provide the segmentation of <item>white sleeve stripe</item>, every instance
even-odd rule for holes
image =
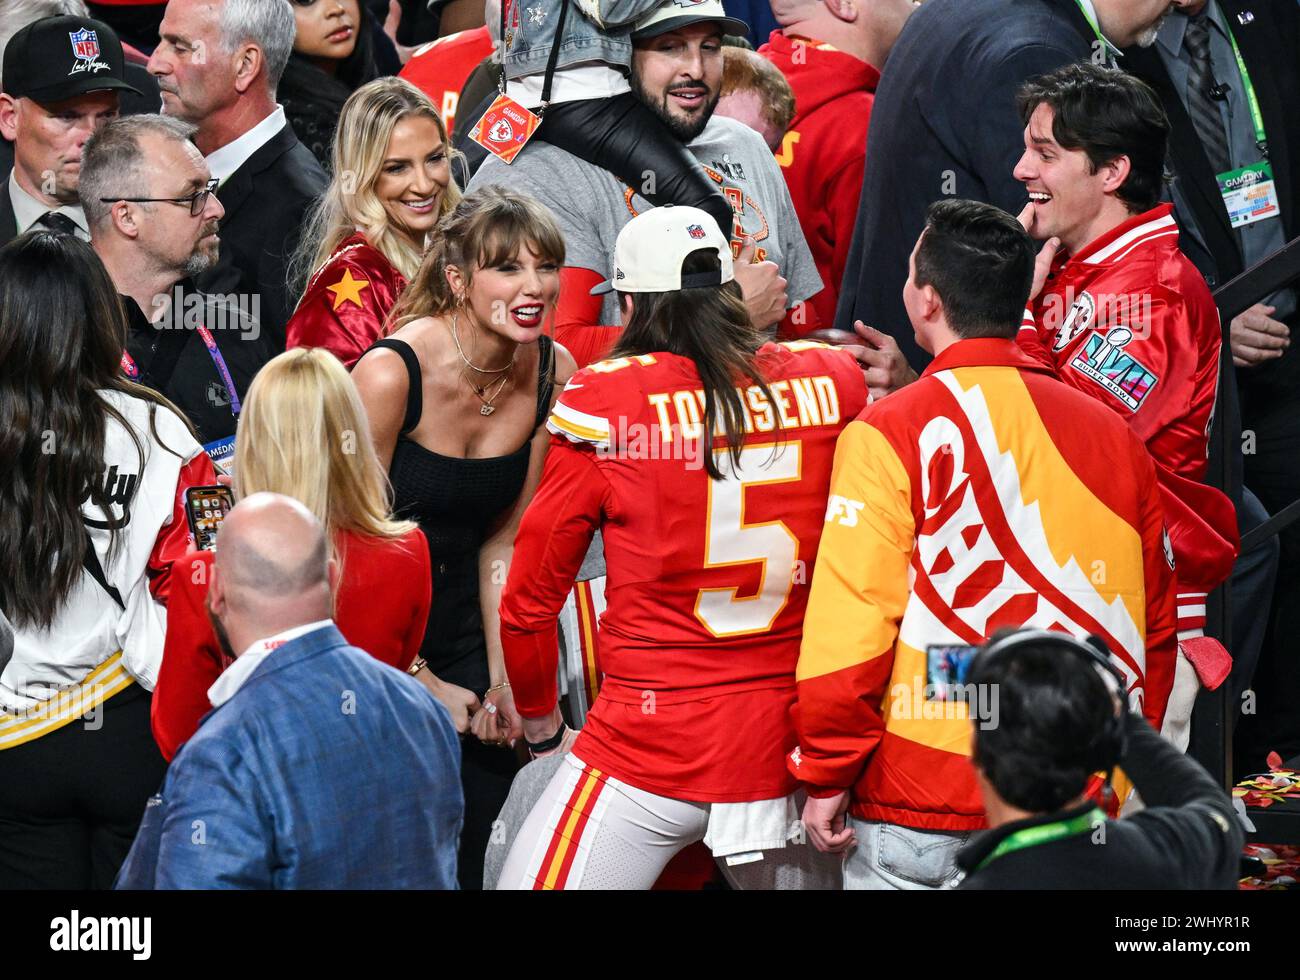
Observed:
[[[553,415],[569,423],[572,427],[598,433],[604,438],[608,438],[610,427],[607,419],[579,411],[567,405],[562,400],[556,402],[553,408]]]

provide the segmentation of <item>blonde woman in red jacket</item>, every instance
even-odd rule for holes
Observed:
[[[378,339],[394,302],[420,266],[428,234],[461,197],[450,171],[451,146],[441,119],[429,98],[409,82],[388,76],[360,87],[343,105],[333,151],[333,179],[310,217],[290,278],[305,285],[304,292],[286,328],[286,347],[324,347],[349,367]]]
[[[431,597],[429,551],[422,532],[412,523],[391,520],[387,502],[387,481],[370,441],[365,414],[351,379],[337,359],[320,350],[291,350],[268,362],[251,385],[236,441],[235,490],[237,498],[261,491],[279,492],[300,500],[323,522],[332,543],[333,558],[342,566],[334,620],[350,643],[403,671],[413,663],[424,633]],[[177,564],[169,607],[166,641],[152,708],[152,726],[156,741],[169,761],[192,734],[209,707],[207,691],[237,654],[213,629],[205,608],[212,552],[195,551]]]

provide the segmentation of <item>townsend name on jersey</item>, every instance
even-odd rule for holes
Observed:
[[[838,391],[830,375],[775,380],[768,385],[772,397],[770,401],[758,385],[735,389],[741,397],[744,432],[748,434],[773,432],[777,430],[837,425],[841,418]],[[705,412],[705,393],[701,388],[647,394],[647,401],[656,413],[659,427],[665,434],[677,429],[688,440],[698,440],[702,437]],[[715,434],[721,434],[723,430],[720,417],[715,427]]]
[[[681,389],[647,394],[647,402],[655,410],[657,421],[647,425],[619,415],[603,428],[600,439],[582,439],[595,443],[598,455],[634,460],[682,460],[688,469],[703,469],[707,445],[702,438],[705,413],[705,395],[703,389]],[[744,428],[747,435],[822,426],[837,426],[842,416],[838,392],[828,375],[775,381],[768,385],[773,397],[770,402],[758,386],[736,389],[741,397]],[[558,403],[550,424],[573,439],[566,417],[581,414]],[[715,426],[715,436],[725,433],[720,414]]]

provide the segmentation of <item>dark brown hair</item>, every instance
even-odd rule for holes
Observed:
[[[1169,121],[1158,97],[1146,83],[1121,70],[1102,67],[1089,62],[1068,65],[1027,82],[1016,95],[1021,121],[1026,124],[1039,104],[1047,104],[1053,111],[1053,139],[1066,150],[1083,150],[1088,158],[1091,172],[1122,155],[1130,159],[1130,173],[1116,193],[1132,213],[1140,213],[1156,206],[1167,178],[1164,168]]]
[[[710,441],[720,418],[733,469],[737,469],[745,435],[745,410],[737,384],[749,383],[758,387],[771,404],[772,396],[766,380],[755,366],[755,354],[763,339],[751,321],[739,285],[734,281],[717,285],[686,288],[664,293],[635,293],[632,316],[610,358],[623,357],[662,351],[684,356],[693,362],[703,385],[705,400],[703,438]],[[682,264],[683,276],[719,270],[721,263],[715,250],[705,249],[688,253]],[[704,467],[714,481],[726,478],[712,452],[704,452]]]
[[[146,450],[133,425],[100,394],[115,390],[151,402],[150,421],[154,441],[160,443],[154,423],[155,405],[176,409],[159,394],[128,381],[119,374],[128,324],[115,285],[90,246],[73,236],[39,231],[21,235],[0,250],[0,474],[0,608],[17,628],[50,626],[81,576],[88,536],[82,517],[83,501],[102,511],[111,536],[110,554],[116,546],[122,518],[115,518],[103,484],[108,419],[115,420],[133,440],[141,468]]]

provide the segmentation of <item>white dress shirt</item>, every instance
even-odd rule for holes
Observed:
[[[232,175],[259,149],[273,138],[287,123],[283,107],[277,104],[275,110],[259,123],[234,140],[208,154],[205,159],[212,177],[223,183]]]
[[[275,650],[293,640],[312,632],[334,625],[332,619],[327,619],[295,627],[257,641],[248,647],[208,690],[208,698],[214,709],[230,700],[263,661]]]
[[[64,215],[73,221],[77,227],[75,234],[84,241],[90,242],[90,236],[87,220],[80,205],[63,205],[53,208],[27,193],[16,181],[16,169],[9,174],[8,189],[16,220],[16,230],[19,235],[29,230],[41,217],[52,211]]]

